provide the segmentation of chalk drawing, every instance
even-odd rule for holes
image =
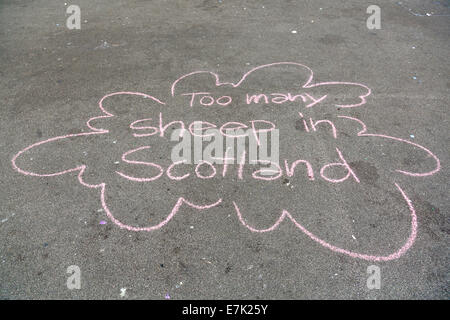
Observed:
[[[27,160],[26,153],[31,150],[49,144],[62,141],[69,143],[78,143],[75,137],[86,138],[109,134],[109,130],[95,127],[93,121],[115,117],[113,113],[107,111],[103,104],[106,99],[113,96],[135,96],[147,99],[159,106],[167,106],[166,102],[144,93],[123,91],[108,94],[101,98],[98,104],[101,115],[88,119],[86,124],[90,131],[64,135],[51,138],[31,144],[14,155],[11,160],[14,170],[28,176],[47,178],[77,172],[77,179],[80,184],[90,189],[98,190],[102,207],[110,221],[120,228],[132,231],[156,231],[168,224],[184,205],[198,210],[205,210],[213,208],[225,201],[232,203],[238,220],[249,232],[262,233],[275,231],[283,221],[289,221],[310,239],[326,249],[355,258],[372,261],[387,261],[400,258],[414,243],[417,235],[418,225],[415,209],[409,197],[397,182],[392,182],[404,200],[410,214],[410,234],[402,246],[394,252],[386,255],[374,255],[355,252],[336,246],[317,236],[307,229],[285,209],[281,209],[281,215],[272,226],[265,228],[258,228],[250,225],[245,219],[237,203],[232,199],[220,198],[205,204],[197,204],[183,197],[178,197],[172,209],[163,220],[152,225],[143,227],[126,224],[118,220],[108,205],[106,182],[94,183],[87,183],[83,177],[87,169],[86,163],[55,172],[38,173],[21,168],[18,164],[19,157]],[[181,92],[178,97],[186,97],[186,105],[190,108],[230,108],[231,102],[237,98],[232,89],[240,86],[253,73],[278,67],[294,67],[307,73],[306,82],[298,88],[298,92],[287,91],[283,92],[249,92],[240,97],[248,106],[256,106],[260,104],[270,104],[281,105],[285,103],[298,103],[305,111],[311,108],[315,110],[325,103],[328,107],[331,103],[337,108],[353,108],[360,107],[367,103],[367,98],[371,93],[371,88],[359,83],[340,81],[334,81],[313,83],[313,70],[304,64],[289,62],[279,62],[256,67],[247,72],[236,82],[222,82],[216,73],[208,71],[197,71],[186,74],[175,80],[170,87],[170,96],[175,97],[178,93],[178,87],[181,82],[193,76],[202,75],[212,76],[215,86],[230,89],[230,93],[218,96],[208,91]],[[137,119],[129,125],[135,139],[147,139],[145,145],[127,151],[120,156],[123,163],[155,168],[157,173],[152,176],[138,177],[128,175],[119,170],[115,171],[117,178],[137,183],[156,183],[163,175],[175,183],[181,183],[188,177],[199,179],[226,178],[228,163],[224,161],[222,174],[218,174],[215,166],[211,163],[204,161],[198,164],[193,171],[187,171],[177,175],[172,172],[175,166],[182,165],[184,161],[175,162],[166,168],[160,165],[145,161],[130,160],[132,154],[151,149],[148,139],[163,139],[167,128],[173,124],[178,124],[182,130],[188,130],[194,136],[195,132],[192,128],[195,122],[205,124],[210,128],[220,128],[221,135],[226,136],[230,128],[239,129],[250,128],[257,140],[258,133],[270,131],[276,127],[275,123],[263,119],[240,122],[234,121],[220,125],[207,122],[195,121],[188,125],[182,120],[173,121],[167,124],[163,123],[163,112],[159,112],[159,117]],[[337,161],[323,165],[316,175],[310,161],[303,159],[284,159],[284,167],[275,163],[272,177],[258,175],[262,170],[254,171],[252,175],[245,178],[265,181],[277,180],[283,176],[292,177],[299,169],[305,173],[305,183],[314,183],[319,178],[329,183],[360,183],[359,178],[347,162],[345,150],[335,148]],[[377,133],[369,133],[366,124],[360,119],[347,115],[339,115],[338,118],[360,127],[357,137],[362,139],[368,137],[382,139],[387,142],[398,142],[421,150],[434,160],[434,169],[423,172],[412,172],[395,168],[396,173],[416,178],[432,176],[442,168],[438,157],[425,147],[405,139]],[[295,116],[301,119],[306,134],[314,134],[319,131],[328,131],[333,140],[339,140],[338,128],[330,119],[316,119],[305,117],[302,112],[297,112]],[[315,87],[325,91],[334,86],[358,88],[362,93],[357,95],[354,103],[336,103],[329,101],[330,93],[311,92]],[[340,178],[330,178],[327,173],[330,167],[341,167],[347,174]],[[246,151],[241,156],[237,173],[238,181],[244,181],[244,170]],[[200,167],[205,167],[209,174],[199,172]],[[229,157],[227,148],[224,160],[234,159]],[[260,127],[255,124],[268,126]]]

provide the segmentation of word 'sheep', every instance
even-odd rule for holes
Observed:
[[[136,92],[116,92],[105,95],[98,103],[102,114],[87,120],[87,126],[91,131],[54,137],[33,144],[18,152],[12,159],[12,167],[21,174],[38,177],[52,177],[76,172],[78,181],[82,186],[99,191],[101,204],[108,218],[119,227],[131,231],[153,231],[161,229],[174,218],[183,205],[200,210],[210,209],[229,199],[224,196],[208,204],[197,204],[182,196],[177,196],[175,204],[163,220],[150,226],[134,226],[120,221],[108,205],[107,196],[111,186],[105,180],[95,184],[86,182],[85,174],[89,165],[75,157],[70,158],[75,164],[45,172],[25,169],[33,151],[63,143],[72,147],[83,139],[83,146],[89,146],[92,140],[110,134],[110,130],[99,128],[93,123],[121,118],[104,108],[104,101],[115,96],[143,98],[154,106],[180,108],[174,101],[182,101],[187,112],[198,110],[211,110],[216,113],[222,111],[238,115],[243,107],[260,108],[268,107],[280,110],[294,104],[297,108],[291,118],[296,118],[303,133],[327,132],[332,141],[342,140],[338,128],[332,120],[316,118],[321,106],[341,111],[336,118],[358,127],[356,139],[381,139],[384,144],[398,143],[414,151],[418,150],[434,161],[433,169],[423,172],[413,172],[393,168],[394,173],[417,178],[430,176],[441,170],[440,161],[430,150],[416,143],[404,139],[376,133],[369,133],[366,125],[361,119],[340,113],[345,109],[364,106],[371,91],[367,86],[358,83],[337,81],[313,83],[313,71],[302,63],[280,62],[255,67],[243,75],[238,82],[222,82],[216,73],[204,71],[197,71],[182,76],[172,83],[168,103],[148,94]],[[315,169],[310,159],[290,158],[279,154],[279,131],[273,120],[259,119],[244,121],[235,120],[219,124],[200,120],[186,122],[182,120],[164,122],[163,112],[154,113],[149,117],[147,113],[133,121],[128,128],[139,147],[129,145],[127,151],[121,154],[122,163],[137,168],[149,168],[154,173],[147,175],[128,174],[119,170],[115,172],[116,182],[125,181],[130,185],[151,185],[159,179],[168,178],[176,187],[193,178],[202,181],[210,179],[223,179],[224,183],[244,183],[248,179],[269,185],[283,176],[292,177],[300,173],[307,183],[320,180],[335,184],[350,183],[361,185],[359,177],[352,168],[344,148],[333,147],[334,161],[323,162]],[[333,252],[364,260],[377,261],[387,261],[397,259],[410,249],[417,236],[418,225],[416,213],[412,202],[399,184],[392,180],[392,185],[398,190],[410,214],[410,233],[403,245],[394,252],[382,255],[360,253],[343,248],[326,241],[309,230],[283,208],[279,217],[269,228],[258,228],[249,224],[244,218],[237,202],[231,199],[238,221],[251,232],[263,233],[274,231],[285,220],[289,221],[310,239]],[[167,166],[150,161],[134,160],[151,152],[149,143],[168,142],[168,131],[174,127],[178,130],[173,131],[170,140],[180,142],[171,150],[172,163]],[[275,90],[254,89],[267,87],[267,79],[277,79]],[[198,78],[207,79],[207,90],[198,87]],[[250,175],[244,175],[247,165],[259,165]],[[303,116],[309,110],[314,110],[315,117]],[[303,201],[300,194],[295,194],[293,202]],[[207,153],[203,148],[204,141],[210,141]],[[281,75],[277,78],[270,75],[281,70]],[[227,93],[217,93],[214,89],[226,89]],[[52,164],[55,160],[50,155],[46,162]],[[299,131],[282,137],[289,139]],[[289,80],[280,85],[284,77]],[[245,144],[239,139],[249,139]],[[192,139],[194,148],[191,153]],[[271,141],[269,148],[268,137]]]

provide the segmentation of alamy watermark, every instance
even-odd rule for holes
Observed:
[[[275,175],[280,171],[279,160],[279,130],[273,127],[257,128],[254,122],[252,128],[245,129],[238,123],[229,123],[228,128],[213,129],[208,126],[208,122],[196,121],[186,130],[185,128],[174,130],[171,135],[171,141],[179,142],[171,149],[171,158],[173,165],[184,164],[197,164],[196,171],[202,166],[210,166],[215,174],[214,164],[224,165],[224,171],[227,165],[234,164],[242,165],[246,163],[256,165],[261,165],[265,167],[254,173],[259,176],[271,176]],[[206,176],[202,178],[210,178],[213,176]]]
[[[367,14],[370,14],[366,22],[366,25],[369,30],[377,29],[381,29],[381,10],[379,6],[375,5],[371,5],[366,9]]]
[[[79,6],[77,5],[71,5],[67,7],[66,12],[69,16],[66,20],[66,25],[68,29],[73,30],[73,29],[80,30],[81,28],[81,11]]]
[[[66,285],[69,290],[77,289],[81,289],[81,271],[78,265],[72,265],[67,268],[66,273],[71,275],[67,278]]]
[[[369,276],[366,283],[368,289],[372,290],[373,289],[380,289],[381,287],[381,278],[380,267],[379,267],[375,265],[371,265],[367,267],[367,271],[366,271]]]

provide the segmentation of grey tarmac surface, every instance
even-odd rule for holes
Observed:
[[[191,299],[447,299],[449,295],[449,195],[449,48],[450,16],[449,1],[323,1],[145,1],[141,0],[119,1],[6,1],[0,1],[0,299]],[[151,146],[125,159],[158,163],[165,170],[171,164],[169,136],[137,137],[130,123],[149,117],[157,127],[160,111],[164,122],[205,120],[218,126],[231,121],[249,124],[251,120],[262,119],[275,123],[280,133],[280,165],[299,159],[310,161],[315,179],[311,181],[300,164],[291,178],[285,173],[277,180],[263,181],[252,178],[253,166],[246,165],[240,180],[236,164],[222,177],[222,164],[213,179],[196,179],[193,165],[183,167],[177,174],[191,173],[184,181],[172,181],[164,173],[157,181],[133,182],[125,179],[116,172],[136,177],[155,176],[155,168],[120,160],[124,152],[143,146]],[[171,84],[184,74],[200,70],[218,73],[222,81],[237,82],[246,72],[258,66],[278,62],[302,63],[314,71],[313,83],[335,81],[363,84],[372,90],[364,106],[344,108],[335,105],[357,104],[363,87],[348,84],[318,86],[307,90],[301,87],[309,77],[307,69],[284,64],[261,70],[235,88],[214,86],[214,79],[203,73],[180,82],[178,92],[208,91],[215,97],[230,95],[234,100],[229,106],[189,106],[189,97],[170,93]],[[106,183],[104,197],[110,211],[124,225],[147,227],[165,220],[180,196],[199,206],[223,201],[212,209],[198,210],[183,204],[171,221],[151,232],[126,230],[109,218],[102,206],[100,190],[80,185],[75,171],[52,177],[27,176],[13,169],[12,158],[21,150],[37,142],[68,134],[73,136],[44,144],[23,153],[16,161],[19,169],[47,175],[84,165],[83,182],[92,184]],[[282,104],[245,104],[245,93],[288,93],[328,97],[309,109],[299,100]],[[105,94],[122,91],[143,92],[167,103],[163,106],[149,98],[127,95],[105,98],[104,105],[115,117],[92,120],[92,126],[109,130],[108,134],[74,136],[90,130],[85,121],[101,114],[97,103]],[[351,177],[340,183],[330,183],[319,176],[322,166],[339,160],[337,147],[360,181]],[[377,136],[356,136],[362,125],[343,116],[357,118],[365,122],[369,132],[401,138],[426,147],[441,161],[441,171],[426,177],[408,176],[395,170],[420,173],[433,171],[437,163],[428,153],[411,144]],[[259,230],[271,227],[286,209],[299,224],[330,245],[316,242],[287,218],[270,232],[252,232],[239,221],[233,202],[237,204],[246,223]],[[66,26],[66,8],[70,3],[81,6],[81,30],[69,30]],[[381,30],[368,30],[366,8],[373,3],[381,7]],[[337,139],[333,137],[328,123],[317,124],[317,131],[306,132],[298,111],[314,121],[328,119],[336,125]],[[81,289],[69,290],[66,285],[69,265],[80,266]],[[366,284],[370,264],[380,267],[382,288],[369,290]],[[413,228],[411,212],[396,183],[410,199],[417,216],[417,235],[411,234]],[[347,252],[383,257],[395,254],[385,261],[371,261]],[[336,166],[325,173],[337,179],[346,173]]]

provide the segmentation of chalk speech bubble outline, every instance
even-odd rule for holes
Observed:
[[[162,101],[146,93],[122,91],[108,94],[101,98],[98,105],[103,115],[90,118],[85,124],[92,131],[58,136],[35,143],[25,148],[14,155],[11,161],[15,171],[28,176],[43,177],[50,177],[62,175],[73,172],[78,172],[77,178],[80,184],[91,189],[100,189],[100,199],[103,209],[110,220],[119,227],[131,231],[154,231],[163,227],[176,215],[180,208],[184,204],[198,210],[203,210],[215,207],[222,202],[222,197],[212,204],[201,205],[195,204],[182,197],[179,198],[168,216],[158,224],[148,227],[137,227],[125,224],[115,218],[107,204],[106,195],[106,183],[92,184],[86,183],[83,179],[87,166],[83,165],[53,173],[41,174],[23,170],[16,163],[17,159],[27,151],[45,144],[75,137],[108,134],[108,130],[92,126],[90,121],[109,118],[116,116],[104,109],[103,102],[106,98],[118,95],[126,95],[139,96],[150,99],[157,103],[165,105]],[[416,213],[412,202],[402,188],[395,181],[394,184],[407,204],[411,217],[411,233],[402,247],[393,253],[384,256],[364,254],[344,249],[333,245],[318,237],[294,219],[288,211],[283,209],[280,217],[271,227],[264,229],[257,229],[249,225],[243,218],[239,208],[234,201],[233,204],[239,221],[250,231],[260,233],[273,231],[287,218],[299,229],[311,239],[322,246],[334,252],[339,253],[355,258],[371,261],[389,261],[400,257],[411,248],[416,239],[418,226]],[[360,103],[335,106],[345,108],[359,107],[367,102],[366,98],[371,94],[371,89],[362,84],[351,82],[324,82],[312,84],[314,72],[305,65],[292,62],[279,62],[256,67],[245,73],[237,83],[221,82],[217,74],[209,71],[196,71],[182,76],[173,82],[170,95],[174,96],[178,82],[193,75],[205,73],[212,75],[215,79],[215,86],[229,85],[235,88],[244,82],[248,75],[258,70],[275,66],[288,65],[299,66],[306,69],[309,73],[308,79],[302,88],[311,88],[330,85],[348,85],[359,86],[366,89],[365,94],[359,96]],[[356,135],[360,137],[375,137],[393,140],[414,146],[424,151],[435,160],[436,166],[433,170],[422,173],[417,173],[399,170],[395,170],[402,174],[417,177],[423,177],[432,175],[439,171],[441,167],[438,157],[425,147],[407,140],[382,134],[367,133],[367,126],[359,119],[348,116],[337,116],[342,118],[357,122],[362,128]]]

